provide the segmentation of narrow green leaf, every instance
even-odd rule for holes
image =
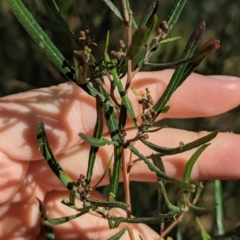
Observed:
[[[158,214],[161,214],[165,212],[164,209],[164,204],[165,202],[164,197],[162,193],[160,184],[158,184]],[[151,154],[151,158],[155,166],[159,168],[162,172],[166,174],[164,165],[162,160],[160,156],[156,154]],[[164,186],[166,183],[166,181],[165,180],[161,178],[157,175],[157,179],[159,183],[161,180]]]
[[[194,210],[198,212],[202,212],[201,213],[210,211],[211,210],[212,210],[217,207],[217,204],[213,205],[215,206],[207,207],[200,207],[196,206],[193,204],[189,203],[189,206]]]
[[[179,60],[173,62],[161,63],[151,63],[149,62],[145,65],[153,67],[158,67],[158,69],[163,69],[167,68],[180,64],[187,63],[191,62],[194,58],[195,57],[190,57],[190,58]]]
[[[114,150],[114,159],[113,168],[111,176],[110,185],[110,191],[108,196],[108,200],[110,201],[114,201],[116,196],[119,184],[120,179],[120,175],[122,163],[122,161],[123,147],[121,146],[116,147],[115,145]]]
[[[157,67],[160,69],[162,69],[176,65],[186,63],[188,63],[189,64],[185,66],[184,73],[182,77],[182,80],[186,79],[201,63],[201,62],[215,51],[220,48],[220,42],[217,40],[211,39],[200,48],[193,56],[173,62],[165,63],[147,63],[146,65],[152,66],[153,67]]]
[[[105,96],[104,96],[96,89],[89,83],[84,83],[86,84],[76,84],[79,86],[86,92],[90,95],[94,97],[96,97],[98,95],[101,99],[104,105],[105,104],[109,106],[114,107],[114,106],[109,99],[110,98],[108,98]]]
[[[193,204],[197,204],[198,201],[202,193],[204,187],[203,186],[203,182],[197,182],[196,185],[196,190],[193,201],[192,200]]]
[[[137,97],[139,97],[139,95],[136,89],[132,87],[131,89],[133,94]]]
[[[48,217],[46,208],[43,202],[44,201],[41,201],[37,196],[36,198],[39,204],[39,210],[41,214],[41,219],[42,217],[43,221],[49,220],[49,217]]]
[[[75,81],[75,70],[63,56],[57,48],[52,42],[47,35],[36,21],[32,15],[27,9],[24,5],[21,0],[7,0],[13,12],[17,18],[18,20],[28,33],[37,44],[57,67],[62,73],[70,79],[74,81]]]
[[[121,132],[124,128],[126,123],[127,117],[127,109],[125,105],[123,104],[122,104],[120,109],[119,120],[119,132]]]
[[[128,205],[126,203],[118,201],[102,201],[90,199],[85,200],[90,203],[93,206],[108,208],[116,208],[127,209]]]
[[[71,200],[67,199],[63,199],[62,198],[61,203],[75,210],[79,211],[80,210],[77,206],[76,208],[76,205],[71,202]]]
[[[147,42],[152,32],[155,28],[158,20],[157,15],[153,15],[149,20],[146,25],[146,26],[141,27],[136,30],[133,35],[131,44],[129,48],[127,53],[127,57],[130,59],[132,59],[138,54],[140,50]]]
[[[182,237],[183,233],[182,228],[180,224],[177,225],[176,234],[176,240],[183,240],[183,235]]]
[[[78,207],[74,204],[68,199],[63,199],[62,198],[61,203],[79,212],[88,212],[89,210],[94,208],[95,207],[85,201],[84,202],[85,206],[83,207]]]
[[[175,2],[175,6],[174,6],[168,19],[167,22],[168,29],[165,32],[166,36],[168,35],[173,27],[176,23],[187,1],[188,0],[178,0]],[[146,58],[147,60],[150,59],[153,54],[158,48],[159,44],[160,45],[161,41],[160,41],[158,45],[156,46],[149,52],[147,57]],[[142,62],[143,64],[143,58],[137,65],[137,67],[141,66]],[[166,40],[165,38],[164,41]],[[154,39],[153,41],[155,41]]]
[[[183,77],[184,79],[188,77],[200,64],[203,60],[209,56],[215,51],[220,48],[220,42],[217,40],[212,39],[207,42],[194,54],[193,59],[186,67],[185,71],[184,69],[184,73]]]
[[[162,160],[160,156],[156,154],[151,154],[151,158],[155,166],[159,168],[163,173],[167,173],[165,171],[165,168]]]
[[[147,27],[145,26],[140,28],[139,28],[135,31],[133,35],[131,44],[127,52],[127,56],[129,59],[133,59],[138,53],[145,43],[146,43],[149,36],[149,31]]]
[[[41,122],[40,121],[37,125],[36,129],[38,144],[41,152],[44,158],[51,169],[54,173],[60,180],[66,188],[70,190],[74,190],[77,198],[81,199],[81,197],[77,190],[77,187],[73,180],[66,174],[58,163],[53,154],[48,142],[47,137],[45,131],[44,124]]]
[[[143,160],[150,170],[154,172],[160,177],[166,180],[179,187],[188,191],[193,192],[195,191],[195,186],[192,184],[187,183],[183,181],[173,178],[172,178],[168,176],[157,167],[153,164],[142,154],[133,146],[129,144],[128,149],[131,151],[140,159]]]
[[[174,6],[169,18],[167,22],[168,26],[168,30],[167,30],[166,34],[170,34],[169,33],[173,27],[176,23],[185,5],[187,1],[188,0],[178,0],[175,2],[175,6]]]
[[[105,62],[108,67],[110,70],[111,74],[113,78],[113,81],[118,90],[119,93],[122,99],[122,104],[124,104],[133,121],[135,126],[138,127],[138,125],[133,108],[131,103],[126,92],[123,87],[122,83],[119,77],[117,70],[115,66],[111,60],[111,59],[108,53],[105,53],[104,56]]]
[[[118,121],[115,116],[114,108],[110,106],[105,104],[103,107],[104,109],[104,114],[107,124],[108,130],[110,134],[112,140],[115,142],[119,140],[119,129],[118,125],[119,125]],[[105,98],[108,99],[109,99],[109,96],[107,96],[107,93],[103,92],[103,96],[107,97]]]
[[[161,40],[160,44],[171,42],[178,40],[182,38],[181,36],[176,36],[178,37],[173,37],[162,40]]]
[[[108,224],[110,229],[113,229],[118,227],[122,221],[122,218],[120,217],[113,219],[112,218],[108,219]]]
[[[103,132],[104,121],[103,110],[103,106],[102,101],[99,95],[97,95],[96,98],[96,103],[97,117],[93,135],[94,138],[101,139]],[[88,167],[86,177],[86,181],[87,185],[89,185],[91,180],[94,166],[97,153],[99,148],[94,146],[91,146],[89,153],[88,163]]]
[[[111,0],[103,0],[106,4],[114,13],[121,21],[125,21],[124,20],[120,12],[116,6],[115,6]],[[138,27],[133,17],[132,18],[132,25],[134,29],[137,29]],[[129,1],[127,0],[126,1],[128,9],[129,11],[130,9]]]
[[[104,138],[98,139],[100,138],[90,137],[83,133],[79,133],[79,135],[84,141],[88,142],[91,146],[96,147],[98,147],[108,145],[113,145],[117,146],[119,145],[118,142],[114,142]]]
[[[103,0],[106,4],[114,13],[122,22],[123,20],[123,18],[119,10],[118,9],[111,0]]]
[[[39,203],[39,209],[42,215],[42,219],[49,222],[49,224],[53,225],[57,225],[65,223],[78,217],[88,212],[91,207],[85,207],[81,209],[81,211],[76,214],[75,214],[68,216],[59,218],[51,219],[48,217],[46,208],[44,204],[41,200],[37,198],[37,199]]]
[[[56,239],[55,236],[52,226],[51,227],[48,223],[47,225],[46,222],[43,222],[43,226],[45,234],[46,240],[54,240]]]
[[[163,162],[161,158],[158,154],[151,154],[150,158],[152,159],[153,163],[156,167],[160,169],[160,171],[162,171],[165,175],[166,173],[165,168]],[[158,181],[162,181],[163,183],[164,184],[165,184],[165,180],[160,177],[157,175]]]
[[[76,214],[71,215],[64,217],[57,218],[51,219],[49,219],[49,222],[53,225],[57,225],[65,223],[77,218],[89,212],[88,208],[87,210],[80,212]]]
[[[186,186],[186,182],[178,180],[178,179],[173,178],[169,178],[168,181],[177,186],[183,189],[184,190],[194,193],[192,192],[195,192],[196,188],[194,184],[187,183],[189,184],[187,185]]]
[[[75,200],[76,194],[74,190],[71,190],[69,195],[69,199],[72,204],[75,205]]]
[[[192,57],[198,45],[205,30],[205,22],[200,22],[196,27],[192,33],[183,52],[181,56],[181,59],[185,59],[187,57]],[[183,68],[187,65],[184,65],[180,67]]]
[[[175,214],[162,214],[162,215],[154,217],[144,217],[126,218],[120,217],[121,222],[134,223],[152,224],[156,223],[167,222],[172,222],[174,220]],[[116,221],[120,218],[118,217],[111,217],[111,220]]]
[[[46,208],[44,204],[40,199],[36,197],[37,200],[39,204],[39,210],[41,214],[43,229],[44,227],[44,232],[47,240],[55,240],[55,237],[51,223],[49,222],[49,218],[47,214]]]
[[[177,214],[181,212],[182,211],[181,207],[177,206],[176,206],[172,204],[171,203],[168,198],[165,187],[162,181],[159,182],[161,189],[161,191],[164,197],[164,199],[168,207],[171,211],[171,213]]]
[[[125,232],[127,228],[122,228],[124,229],[121,229],[118,233],[111,237],[106,240],[120,240],[120,239],[123,235]]]
[[[108,129],[109,132],[112,140],[114,141],[118,141],[119,139],[119,131],[118,126],[119,124],[117,119],[115,116],[115,114],[114,107],[107,104],[103,104],[103,114],[106,120],[107,125]],[[98,85],[97,87],[97,85],[95,86],[104,98],[108,101],[110,101],[110,96],[108,92],[106,92],[104,88]]]
[[[196,216],[196,221],[198,226],[199,226],[201,230],[201,234],[202,240],[210,240],[211,238],[210,237],[206,231],[203,227],[201,223],[199,218],[197,217]]]
[[[160,155],[160,156],[169,155],[173,155],[187,151],[200,146],[210,141],[215,138],[218,133],[218,131],[215,131],[211,133],[194,141],[180,146],[175,148],[167,148],[159,146],[148,141],[143,139],[144,140],[141,140],[144,144],[153,150],[161,154]]]
[[[183,181],[187,182],[188,184],[192,171],[193,167],[198,158],[201,154],[210,144],[207,144],[203,145],[197,149],[197,150],[191,157],[188,161],[185,168],[183,175]]]
[[[55,1],[56,0],[47,0],[48,3],[51,9],[60,23],[64,28],[69,35],[74,39],[76,43],[78,43],[79,46],[81,46],[79,39],[75,34],[70,28],[62,15]]]
[[[163,108],[169,100],[174,91],[181,85],[186,78],[184,74],[185,69],[187,64],[185,63],[186,64],[182,64],[178,65],[172,77],[171,78],[169,83],[166,89],[161,97],[154,106],[153,109],[159,113],[160,113]],[[197,46],[205,29],[205,23],[201,22],[194,30],[182,54],[181,59],[181,60],[192,57]],[[155,120],[157,116],[153,119]]]
[[[139,25],[139,28],[146,26],[151,17],[153,17],[157,10],[158,6],[158,1],[153,1],[147,11],[142,18]]]
[[[120,117],[119,121],[116,119],[115,115],[114,110],[112,107],[105,105],[104,106],[104,114],[106,119],[109,132],[112,140],[114,141],[118,141],[119,139],[119,133],[120,125],[121,127],[123,123],[124,125],[126,121],[124,118],[124,114],[121,110],[123,110],[122,106],[121,108],[120,113]],[[118,80],[120,81],[116,68],[112,63],[110,58],[108,54],[109,38],[109,31],[107,34],[106,40],[106,44],[104,54],[106,64],[110,70],[114,80],[112,84],[112,86],[114,89],[117,83],[115,82]],[[109,93],[108,93],[102,88],[100,88],[101,93],[103,94],[106,99],[110,99]],[[125,117],[126,119],[126,115],[125,113]],[[120,83],[117,84],[121,84],[121,81]]]

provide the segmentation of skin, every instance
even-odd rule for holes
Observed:
[[[36,196],[44,202],[51,218],[69,215],[75,213],[60,203],[63,198],[68,198],[68,193],[48,167],[43,159],[37,144],[35,129],[38,122],[42,121],[45,125],[48,138],[52,149],[61,166],[76,181],[80,173],[86,174],[89,146],[79,138],[78,133],[82,132],[91,135],[94,128],[96,116],[94,99],[90,97],[73,83],[69,82],[60,85],[5,97],[0,99],[0,191],[1,195],[0,202],[0,239],[45,239],[41,230],[41,225]],[[240,78],[225,76],[205,76],[192,74],[174,94],[168,104],[172,107],[167,114],[162,114],[162,118],[188,118],[213,116],[227,111],[239,105],[240,101]],[[193,169],[192,180],[218,179],[236,179],[240,177],[239,169],[240,165],[240,136],[230,132],[218,133],[218,135],[200,157]],[[86,214],[80,218],[54,228],[57,239],[107,239],[120,229],[109,230],[106,220]],[[172,69],[159,72],[141,73],[136,76],[133,82],[133,87],[142,94],[147,86],[155,101],[161,96],[172,74]],[[170,147],[178,146],[180,141],[187,143],[207,134],[207,132],[191,132],[179,129],[166,128],[157,133],[151,134],[150,141],[154,141],[163,146]],[[194,151],[184,153],[163,158],[167,173],[171,176],[181,178],[184,165]],[[96,183],[103,173],[112,153],[110,147],[100,149],[94,170],[92,185]],[[134,164],[130,175],[131,180],[144,181],[156,181],[156,176],[141,162]],[[143,224],[136,224],[131,226],[136,237],[140,234],[145,239],[158,239],[158,234]],[[134,95],[130,91],[129,95],[137,116],[141,110]],[[133,125],[129,119],[127,125],[129,138],[134,135]],[[145,154],[151,154],[150,150],[138,143],[135,145]],[[90,196],[97,199],[104,199],[97,191],[93,191]],[[122,211],[116,210],[116,214],[125,215]],[[129,239],[127,231],[122,239]],[[107,184],[106,178],[102,184]],[[104,131],[107,137],[107,130]],[[120,228],[126,226],[122,224]]]

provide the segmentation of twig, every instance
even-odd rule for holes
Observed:
[[[127,6],[126,0],[122,0],[123,15],[125,24],[126,25],[130,24],[129,23],[129,14]]]
[[[125,88],[126,92],[127,92],[130,86],[132,78],[132,59],[128,58],[127,61],[127,80]],[[132,12],[130,9],[129,14],[129,23],[127,27],[127,48],[129,49],[130,46],[132,42]]]
[[[164,231],[160,236],[159,240],[163,240],[166,235],[179,223],[184,215],[188,210],[188,208],[180,214],[180,216],[175,219],[176,220],[172,222]]]

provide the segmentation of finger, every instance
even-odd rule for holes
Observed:
[[[191,176],[191,180],[224,179],[238,179],[240,175],[239,169],[240,165],[240,153],[237,148],[240,144],[240,136],[232,133],[219,133],[216,138],[211,141],[211,145],[207,147],[205,151],[199,157],[193,169]],[[58,156],[57,159],[64,170],[69,174],[72,179],[78,179],[80,174],[86,175],[88,161],[89,145],[85,143],[70,150]],[[206,135],[208,132],[201,132],[197,133],[183,130],[166,128],[150,135],[149,141],[164,147],[169,147],[171,148],[178,147],[180,142],[188,143]],[[49,166],[42,161],[38,161],[33,163],[31,167],[32,174],[37,182],[41,182],[41,185],[48,191],[54,189],[64,190],[63,186],[50,170]],[[166,156],[162,158],[167,174],[170,176],[182,179],[185,166],[189,159],[196,150],[194,149],[183,153],[170,156]],[[103,175],[105,171],[113,153],[113,146],[100,147],[95,163],[91,186],[95,185]],[[138,161],[131,166],[130,179],[136,181],[156,181],[156,174],[150,170],[143,161]],[[135,146],[143,155],[149,155],[154,152],[140,142],[136,142]],[[135,136],[136,131],[132,130],[128,131],[127,138],[131,138]],[[128,149],[125,150],[125,158],[127,162],[130,157],[130,153]],[[109,180],[106,176],[100,185],[104,185],[109,184]],[[43,175],[49,177],[43,179]],[[133,159],[138,158],[133,155]]]
[[[162,114],[161,118],[183,118],[204,117],[216,115],[227,111],[239,105],[240,103],[240,97],[239,93],[240,87],[240,78],[228,76],[205,76],[193,73],[183,83],[173,94],[170,100],[167,104],[171,107],[167,114]],[[153,98],[156,102],[163,93],[166,88],[173,73],[173,70],[166,70],[159,72],[145,72],[141,73],[136,81],[131,85],[139,91],[144,93],[146,87],[148,87]],[[141,107],[136,101],[134,107],[139,108],[139,112],[141,111]],[[134,101],[134,95],[130,97]]]
[[[22,181],[17,193],[12,196],[10,196],[9,201],[4,203],[2,200],[2,197],[7,198],[5,193],[1,191],[1,203],[0,207],[1,213],[1,224],[0,239],[36,239],[41,227],[40,222],[39,206],[35,196],[37,196],[41,199],[43,199],[45,193],[42,192],[41,187],[37,186],[33,179],[31,175],[27,175],[27,177]],[[9,181],[9,187],[12,187],[13,182]]]
[[[45,124],[47,131],[49,140],[53,149],[57,153],[70,148],[81,140],[77,134],[81,131],[88,133],[93,129],[95,122],[95,112],[94,99],[90,97],[86,94],[78,87],[73,83],[70,82],[44,89],[40,89],[10,96],[0,99],[0,127],[1,131],[0,142],[0,150],[11,158],[21,160],[33,160],[42,158],[37,142],[36,135],[36,126],[39,121],[41,121]]]
[[[52,148],[55,153],[59,153],[71,148],[81,141],[77,133],[82,132],[91,134],[95,125],[96,118],[95,101],[74,84],[70,82],[46,89],[41,89],[7,97],[0,100],[0,127],[1,131],[0,140],[0,150],[13,159],[26,160],[34,160],[42,158],[38,148],[35,131],[36,125],[39,121],[43,121],[47,129],[47,134]],[[183,84],[175,93],[170,101],[171,109],[164,117],[190,117],[211,116],[232,108],[238,105],[240,101],[239,99],[240,81],[236,78],[225,81],[193,74]],[[171,76],[172,70],[150,73],[140,73],[137,78],[133,81],[133,87],[141,92],[144,88],[149,87],[155,101],[161,96]],[[138,114],[141,110],[140,106],[137,102],[136,96],[129,92],[130,98],[134,108]],[[14,146],[15,151],[11,151]],[[228,99],[224,101],[221,99]]]
[[[58,225],[53,227],[56,239],[62,240],[66,239],[70,239],[97,240],[104,240],[109,238],[118,232],[125,227],[132,227],[134,235],[136,239],[141,235],[142,239],[158,239],[158,234],[151,229],[147,226],[143,224],[132,224],[127,226],[127,224],[123,223],[117,228],[113,229],[109,229],[108,223],[107,219],[104,219],[87,213],[79,218],[72,220],[64,224]],[[47,210],[51,218],[56,218],[76,214],[76,211],[69,208],[61,203],[61,200],[69,198],[69,193],[65,191],[53,191],[48,193],[44,201],[46,205]],[[120,209],[115,209],[110,212],[111,216],[125,216],[127,213]],[[93,191],[90,196],[97,200],[105,200],[97,191]],[[121,239],[126,240],[130,239],[128,232],[127,230]],[[76,205],[80,207],[82,206],[82,203],[76,199]]]
[[[227,133],[220,133],[209,143],[211,143],[202,154],[201,154],[193,168],[191,176],[191,181],[222,179],[239,179],[240,175],[238,169],[240,166],[240,152],[237,150],[240,143],[240,136],[237,134],[225,132]],[[150,135],[149,141],[150,141],[165,147],[179,147],[180,142],[189,143],[202,137],[207,135],[209,133],[205,131],[197,132],[199,133],[177,129],[164,129],[159,132]],[[183,153],[170,156],[163,157],[163,162],[168,175],[181,179],[183,178],[183,173],[187,162],[196,150],[196,148]],[[138,179],[140,175],[138,173],[140,169],[143,175],[145,171],[149,173],[145,176],[142,176],[141,179],[151,177],[154,181],[155,177],[154,174],[146,170],[146,165],[141,161],[138,166],[136,165],[132,172],[132,177]],[[136,147],[142,152],[147,155],[150,155],[153,151],[146,146],[140,143],[138,143]]]
[[[1,195],[0,200],[0,204],[2,204],[5,202],[9,199],[13,198],[23,183],[25,177],[29,166],[29,162],[25,162],[19,161],[10,160],[7,156],[0,152],[0,170],[1,168],[0,175],[0,191]]]

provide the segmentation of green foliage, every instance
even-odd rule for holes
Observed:
[[[74,69],[63,56],[58,49],[52,42],[47,35],[36,21],[34,17],[32,15],[27,9],[24,5],[21,0],[8,0],[9,5],[11,6],[12,10],[19,21],[26,30],[28,33],[45,53],[53,63],[57,66],[60,71],[68,77],[73,80],[75,78],[74,75]]]
[[[159,146],[146,140],[151,132],[161,130],[162,126],[157,129],[152,128],[158,115],[166,112],[169,108],[166,104],[177,89],[202,61],[220,47],[219,41],[211,39],[197,51],[197,47],[205,30],[205,23],[201,22],[193,31],[179,60],[172,62],[160,64],[161,69],[176,65],[175,71],[163,95],[157,102],[153,103],[150,92],[146,89],[146,96],[141,97],[139,102],[143,110],[140,122],[136,117],[130,100],[127,94],[133,78],[141,69],[147,65],[154,54],[163,42],[171,41],[168,35],[180,16],[186,1],[178,0],[172,9],[168,19],[159,23],[156,13],[158,2],[154,0],[143,16],[138,26],[135,21],[128,1],[123,1],[123,14],[111,1],[104,1],[113,12],[122,22],[126,29],[127,40],[126,47],[121,47],[120,51],[113,53],[109,52],[110,36],[109,31],[107,35],[105,49],[102,56],[95,56],[92,52],[92,46],[96,45],[95,40],[89,33],[88,29],[80,31],[80,35],[76,36],[68,25],[54,0],[48,0],[49,5],[59,22],[76,43],[79,49],[74,51],[75,68],[70,64],[53,43],[32,15],[20,0],[7,0],[18,20],[37,44],[41,47],[43,51],[57,68],[69,79],[73,81],[96,100],[97,119],[93,136],[88,136],[82,132],[78,135],[91,146],[88,160],[88,168],[86,178],[81,172],[79,178],[76,182],[68,176],[61,167],[51,150],[44,128],[44,123],[38,123],[36,130],[40,150],[50,168],[69,191],[69,198],[62,201],[65,205],[76,210],[76,214],[55,219],[49,219],[43,202],[39,200],[39,206],[48,239],[54,239],[54,234],[51,225],[61,224],[86,214],[96,213],[95,216],[104,218],[108,220],[109,228],[117,228],[121,222],[132,223],[164,223],[171,222],[173,227],[191,208],[199,211],[213,208],[203,208],[196,206],[196,201],[191,201],[194,192],[199,199],[198,184],[190,183],[191,172],[199,156],[207,147],[212,139],[218,135],[216,131],[193,142],[171,149]],[[163,196],[167,212],[159,212],[157,216],[145,217],[132,217],[131,214],[126,218],[110,215],[111,208],[131,209],[131,202],[116,201],[116,197],[119,189],[120,174],[123,164],[125,151],[129,151],[137,157],[136,161],[143,161],[151,171],[155,173],[158,179],[159,193]],[[106,145],[112,146],[113,160],[113,166],[108,165],[105,174],[109,172],[109,189],[107,201],[98,201],[88,196],[92,189],[91,180],[98,150]],[[167,155],[172,155],[196,148],[199,147],[186,164],[182,180],[170,177],[166,174],[160,157]],[[179,189],[181,196],[177,197],[177,204],[173,205],[168,198],[166,183],[170,183]],[[148,147],[158,153],[150,156],[144,156],[139,149],[134,148],[135,141],[140,141]],[[127,138],[125,126],[128,114],[137,132],[135,137],[131,139]],[[110,134],[110,140],[102,137],[103,131],[104,119]],[[75,204],[75,197],[83,201],[83,208],[78,208]],[[110,239],[119,239],[127,229],[123,229]],[[169,227],[160,234],[163,239],[168,233]],[[106,82],[109,78],[110,91],[106,86]],[[116,90],[122,99],[117,101]],[[125,75],[127,79],[126,84],[121,81]],[[125,192],[130,190],[126,187]],[[132,28],[136,29],[134,34]],[[126,182],[127,187],[130,182]]]

